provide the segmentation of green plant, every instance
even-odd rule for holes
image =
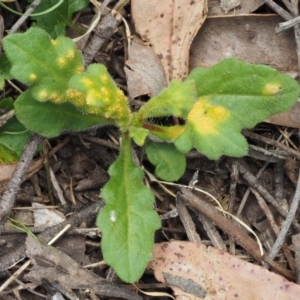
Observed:
[[[92,126],[114,125],[119,127],[121,134],[120,156],[109,168],[110,179],[101,192],[106,205],[97,218],[97,225],[102,229],[102,248],[105,261],[112,266],[120,277],[127,282],[134,282],[141,276],[147,263],[151,260],[154,233],[160,226],[160,219],[152,207],[154,203],[154,196],[150,190],[142,184],[143,170],[133,161],[131,144],[133,140],[138,146],[143,146],[150,162],[154,164],[156,175],[164,180],[177,181],[185,171],[185,154],[195,148],[211,159],[218,159],[221,155],[240,156],[247,154],[248,145],[241,133],[242,128],[251,128],[257,123],[275,114],[290,108],[297,100],[299,89],[297,82],[267,66],[246,64],[235,59],[227,59],[212,67],[195,69],[183,82],[174,81],[157,96],[152,98],[137,112],[131,112],[126,97],[114,82],[103,65],[93,64],[84,70],[81,54],[69,38],[61,36],[54,40],[43,30],[31,27],[27,32],[10,35],[4,38],[3,45],[6,54],[11,64],[10,76],[29,86],[17,99],[14,104],[16,115],[25,128],[49,138],[56,136],[63,132],[84,130]],[[154,124],[152,119],[174,116],[182,120],[181,125],[166,126]]]

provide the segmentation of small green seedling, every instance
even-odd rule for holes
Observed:
[[[97,224],[102,232],[102,240],[101,244],[105,261],[112,266],[121,279],[127,282],[135,282],[141,277],[147,264],[151,259],[155,232],[160,226],[160,218],[153,208],[155,195],[143,184],[144,171],[133,161],[131,144],[133,140],[137,145],[145,147],[145,152],[150,162],[154,164],[156,175],[164,180],[177,181],[183,174],[186,167],[185,154],[195,148],[211,159],[217,159],[222,155],[239,157],[248,154],[248,145],[240,130],[250,128],[259,122],[273,115],[288,109],[295,103],[299,94],[299,87],[296,81],[267,66],[247,64],[236,59],[227,59],[210,68],[196,68],[183,82],[174,81],[157,96],[152,98],[138,112],[132,112],[128,104],[128,99],[116,85],[103,65],[93,64],[84,70],[82,56],[69,38],[60,36],[53,41],[43,29],[31,28],[27,32],[10,35],[4,38],[3,45],[6,54],[11,64],[10,76],[29,86],[16,100],[14,106],[17,118],[25,128],[50,138],[67,131],[81,131],[93,126],[115,125],[119,127],[121,134],[120,156],[109,168],[110,179],[101,192],[106,205],[97,218]],[[152,123],[155,118],[174,116],[182,120],[181,125],[164,126]]]

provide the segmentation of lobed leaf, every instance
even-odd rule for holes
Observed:
[[[204,154],[211,159],[218,159],[222,154],[238,157],[247,154],[248,146],[247,142],[240,132],[241,128],[234,118],[230,111],[221,106],[212,106],[206,98],[201,99],[197,102],[196,102],[188,117],[183,133],[175,139],[175,146],[184,153],[189,152],[194,147],[200,152]]]
[[[140,109],[136,114],[135,117],[138,120],[144,120],[148,118],[170,116],[174,116],[184,118],[186,118],[189,112],[197,98],[197,95],[194,82],[192,80],[184,82],[180,82],[176,80],[171,82],[169,87],[165,89],[158,95],[152,98],[143,106]]]
[[[242,156],[247,154],[248,149],[248,145],[245,139],[240,132],[244,128],[251,128],[259,122],[273,115],[288,109],[295,103],[299,94],[299,87],[297,82],[287,75],[282,74],[267,66],[246,64],[235,59],[228,59],[210,68],[199,68],[195,70],[186,78],[195,82],[198,96],[198,100],[193,106],[187,117],[185,127],[183,131],[175,140],[175,144],[178,149],[185,153],[189,151],[194,147],[211,159],[217,159],[223,154],[231,156]]]
[[[160,178],[167,181],[176,181],[184,174],[186,167],[186,159],[184,154],[176,149],[176,147],[172,144],[164,142],[156,142],[149,140],[146,145],[145,149],[147,156],[149,160],[155,167],[155,174]]]
[[[3,46],[6,54],[12,65],[11,73],[13,77],[31,87],[31,92],[34,98],[42,102],[50,100],[56,103],[61,103],[67,101],[72,101],[79,104],[84,102],[83,95],[69,88],[68,81],[74,75],[83,71],[83,62],[81,53],[76,47],[72,40],[66,37],[60,36],[55,40],[51,40],[50,36],[43,30],[38,28],[31,28],[24,33],[18,33],[6,36],[3,40]]]
[[[105,201],[106,205],[97,218],[97,224],[102,232],[102,249],[105,261],[112,266],[120,278],[126,282],[133,282],[137,280],[141,277],[148,262],[151,260],[152,256],[154,233],[160,226],[160,220],[157,214],[152,208],[154,201],[154,197],[150,190],[141,183],[144,175],[142,170],[133,162],[129,137],[124,134],[119,158],[110,166],[109,173],[111,177],[109,181],[102,190],[101,195]]]
[[[57,104],[49,102],[37,102],[31,95],[30,90],[27,90],[20,95],[15,102],[15,113],[20,122],[27,128],[44,136],[49,138],[60,135],[63,132],[78,131],[82,131],[94,126],[98,126],[110,124],[109,121],[94,115],[83,114],[75,107],[72,104],[68,103]]]
[[[284,111],[292,107],[299,95],[299,86],[297,82],[289,76],[281,73],[268,66],[262,65],[256,65],[243,62],[233,58],[229,58],[209,68],[198,68],[192,71],[186,80],[192,80],[196,83],[197,96],[203,98],[207,98],[211,105],[220,105],[227,109],[234,117],[240,125],[245,128],[251,128],[263,120],[273,115]]]
[[[85,94],[86,104],[83,109],[88,113],[101,115],[109,119],[115,119],[122,131],[125,130],[129,124],[130,116],[130,111],[127,103],[127,99],[121,90],[116,85],[114,81],[113,81],[104,65],[95,64],[91,64],[84,73],[76,75],[71,78],[69,83],[71,87]]]

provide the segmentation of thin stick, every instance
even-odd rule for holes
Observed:
[[[274,259],[281,247],[284,242],[289,229],[290,229],[291,225],[293,221],[299,205],[300,201],[300,169],[299,171],[298,180],[295,193],[288,213],[285,220],[282,225],[280,233],[279,233],[275,242],[268,256],[272,259]]]
[[[35,0],[29,7],[24,14],[20,18],[13,26],[9,31],[9,34],[12,34],[16,32],[19,28],[26,20],[29,16],[36,8],[41,2],[41,0]]]
[[[295,157],[300,158],[300,152],[293,149],[275,140],[270,139],[247,130],[243,130],[243,134],[248,137],[255,140],[261,141],[265,143],[282,149],[286,151]]]
[[[265,202],[263,198],[255,189],[251,188],[250,189],[253,194],[254,194],[261,209],[262,209],[266,216],[268,221],[272,228],[275,234],[278,235],[280,231],[279,227],[275,221],[275,220],[269,208]]]
[[[1,292],[12,282],[28,267],[31,263],[31,259],[30,259],[24,263],[16,272],[12,274],[12,276],[5,281],[0,288],[0,292]],[[68,225],[63,228],[51,241],[49,241],[48,245],[52,245],[60,236],[68,230],[71,226],[69,223]]]
[[[283,31],[295,26],[296,24],[300,23],[300,16],[299,16],[295,18],[278,24],[278,27],[275,28],[275,32],[278,33],[282,31]]]
[[[14,205],[17,192],[19,191],[23,178],[25,175],[32,160],[38,146],[41,141],[42,137],[38,134],[34,134],[26,146],[19,162],[6,189],[1,198],[0,205],[0,225],[3,225],[7,219]]]
[[[273,205],[280,214],[281,216],[286,217],[287,217],[287,213],[265,188],[260,185],[257,181],[255,177],[250,173],[242,163],[238,161],[237,163],[240,173],[244,179],[248,182],[249,185],[260,193],[267,202]],[[298,222],[295,220],[293,220],[293,224],[298,231],[300,230],[300,226]]]
[[[262,0],[271,8],[279,15],[284,19],[286,20],[290,20],[292,19],[292,15],[290,14],[276,3],[274,1],[270,0]]]
[[[247,200],[250,193],[250,188],[248,187],[245,193],[239,206],[239,208],[236,214],[238,218],[240,216],[245,205]],[[269,162],[265,162],[264,164],[255,175],[255,179],[258,179],[264,171],[269,164]]]

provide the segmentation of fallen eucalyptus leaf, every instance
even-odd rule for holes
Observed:
[[[134,21],[136,30],[141,36],[145,40],[151,43],[152,48],[161,60],[167,79],[168,84],[173,79],[183,79],[188,75],[189,57],[189,51],[192,40],[205,20],[207,12],[207,0],[167,0],[163,1],[157,0],[148,1],[142,0],[131,0],[131,7],[132,17]]]
[[[157,56],[150,47],[133,42],[131,45],[129,52],[129,57],[126,62],[125,71],[127,78],[128,91],[131,98],[135,98],[142,95],[148,95],[152,97],[157,95],[161,90],[167,86],[166,78],[161,62]]]
[[[300,286],[292,282],[287,281],[286,279],[259,266],[249,263],[227,253],[215,248],[189,242],[175,241],[174,242],[155,244],[153,256],[153,260],[150,265],[154,272],[156,279],[161,282],[166,283],[173,289],[177,300],[189,299],[200,300],[239,299],[248,300],[257,299],[272,300],[276,299],[285,300],[294,300],[299,299]]]

